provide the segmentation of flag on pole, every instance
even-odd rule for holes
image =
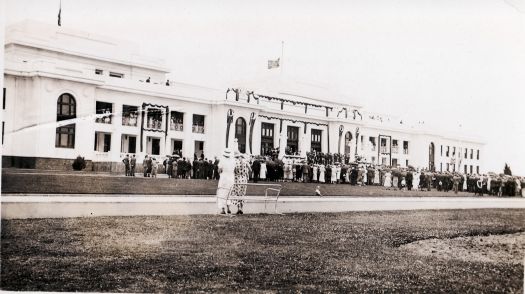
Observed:
[[[58,17],[58,26],[61,26],[61,0],[60,3]]]
[[[280,58],[276,59],[278,60],[268,60],[268,69],[277,68],[280,66]]]

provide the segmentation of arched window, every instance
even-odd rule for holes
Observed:
[[[351,144],[352,136],[351,132],[347,132],[345,135],[345,145],[344,143],[345,149],[345,155],[350,155],[351,149]]]
[[[241,117],[240,117],[236,120],[235,127],[235,138],[237,138],[238,142],[239,150],[242,154],[246,152],[246,121]]]
[[[68,120],[76,118],[76,102],[73,96],[69,94],[65,93],[60,95],[57,101],[57,122]],[[65,125],[56,128],[56,132],[55,147],[70,148],[74,148],[75,142],[75,123]]]

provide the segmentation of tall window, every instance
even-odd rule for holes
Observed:
[[[236,120],[235,127],[235,138],[237,138],[238,142],[239,151],[242,153],[246,153],[246,121],[241,117],[240,117]]]
[[[122,125],[127,126],[137,126],[138,116],[138,108],[137,106],[123,105],[122,116]]]
[[[76,102],[72,95],[66,93],[59,96],[57,103],[57,122],[68,120],[76,118]],[[74,148],[75,142],[75,123],[62,126],[56,128],[56,132],[55,147],[68,148]]]
[[[347,132],[345,135],[345,155],[350,155],[351,150],[351,146],[352,134],[351,132]]]
[[[403,141],[403,154],[408,154],[409,152],[409,142],[407,141]]]
[[[112,106],[113,108],[112,103],[103,102],[97,101],[96,104],[96,112],[97,116],[95,121],[98,123],[102,123],[111,124],[112,118],[112,111],[113,113]]]
[[[451,146],[447,146],[446,151],[446,157],[449,157],[450,147]]]
[[[377,138],[373,137],[369,137],[369,139],[371,146],[371,151],[376,151],[376,141],[375,139]]]
[[[391,152],[395,154],[398,153],[398,140],[394,140],[396,139],[392,140],[392,148]]]
[[[477,151],[477,160],[479,160],[479,148]]]
[[[162,128],[162,122],[163,114],[161,109],[155,108],[149,108],[147,111],[147,128],[150,129],[154,129],[161,130]]]
[[[468,150],[469,149],[465,148],[464,158],[467,159],[468,151]]]
[[[261,123],[261,155],[268,155],[272,151],[274,142],[274,124],[268,123],[263,123],[265,122]]]
[[[322,131],[323,130],[312,129],[311,132],[311,151],[321,152]]]
[[[440,156],[443,156],[443,145],[441,145],[440,148]]]
[[[287,126],[287,136],[288,134],[287,143],[287,148],[286,153],[289,154],[293,154],[297,152],[298,152],[298,138],[299,128],[297,127],[291,126]]]
[[[205,117],[204,115],[200,115],[194,114],[193,117],[192,132],[195,133],[204,133],[204,127]]]
[[[172,111],[171,110],[170,129],[170,130],[181,131],[183,131],[183,125],[184,115],[182,112]]]
[[[470,152],[470,159],[473,159],[473,149],[471,149]]]

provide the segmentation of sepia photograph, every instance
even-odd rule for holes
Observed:
[[[3,89],[1,161],[0,291],[35,292],[148,293],[525,293],[525,0],[348,0],[221,1],[157,0],[0,0],[0,85]]]

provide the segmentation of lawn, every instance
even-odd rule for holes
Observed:
[[[459,240],[473,236],[485,236],[485,243],[504,234],[511,234],[525,231],[525,210],[450,210],[428,211],[326,213],[309,214],[221,216],[117,217],[17,220],[2,220],[1,260],[1,286],[2,290],[55,291],[145,292],[236,292],[240,291],[329,292],[491,292],[523,292],[523,265],[497,260],[464,259],[419,251],[410,249],[410,245],[427,240]],[[482,249],[490,252],[501,250],[494,246],[487,246]],[[524,248],[519,248],[515,258],[523,258]]]
[[[82,172],[78,173],[72,172],[31,171],[8,169],[2,173],[2,193],[25,193],[48,194],[111,194],[128,195],[132,194],[149,195],[215,195],[217,187],[217,180],[207,180],[155,178],[131,178],[120,175]],[[472,193],[437,192],[434,188],[431,192],[388,190],[379,186],[353,186],[346,184],[329,184],[278,182],[282,187],[281,196],[303,196],[314,195],[317,184],[321,187],[321,192],[326,196],[401,196],[405,197],[428,196],[473,196]],[[251,195],[264,195],[264,189],[260,187],[250,187],[247,192]],[[275,184],[275,182],[264,182]]]

